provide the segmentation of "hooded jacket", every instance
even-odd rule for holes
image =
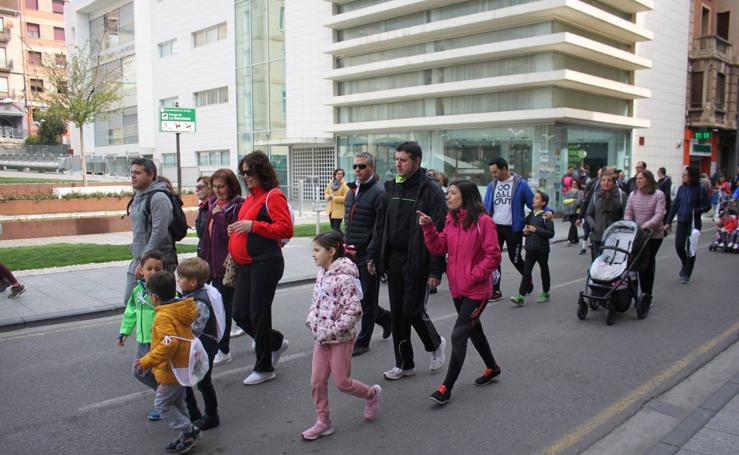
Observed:
[[[517,233],[522,232],[525,225],[525,213],[524,206],[532,210],[533,193],[526,180],[521,175],[514,173],[510,173],[513,177],[513,189],[511,201],[512,230]],[[494,212],[494,201],[495,187],[499,181],[496,178],[488,184],[484,200],[484,204],[485,208],[492,218]]]
[[[373,176],[368,182],[361,184],[353,182],[348,185],[350,189],[345,198],[345,217],[344,221],[345,243],[354,246],[357,253],[357,260],[361,262],[366,258],[378,263],[377,250],[378,237],[374,235],[374,227],[379,215],[381,202],[385,192],[383,185],[379,183],[377,176]],[[354,192],[358,184],[359,188],[355,196]]]
[[[615,185],[613,189],[607,194],[600,190],[593,198],[592,202],[588,204],[586,216],[587,221],[591,229],[591,240],[598,242],[602,241],[602,236],[607,227],[614,222],[623,219],[624,212],[626,205],[626,193]]]
[[[228,225],[238,220],[239,211],[244,201],[244,197],[237,196],[227,202],[222,211],[213,215],[213,210],[218,206],[216,197],[208,202],[207,219],[202,239],[203,241],[202,257],[209,264],[212,278],[223,278],[225,274],[225,269],[224,264],[228,251],[229,236],[227,230]],[[210,226],[212,222],[212,229]]]
[[[196,305],[192,298],[186,298],[157,306],[152,328],[152,340],[150,351],[140,359],[141,367],[145,370],[151,369],[158,384],[177,384],[178,382],[171,368],[186,368],[189,364],[190,343],[176,338],[171,338],[169,344],[163,344],[164,336],[175,336],[188,339],[194,339],[191,326],[197,315]]]
[[[466,210],[458,209],[456,223],[451,212],[447,215],[444,228],[439,234],[433,224],[427,224],[422,227],[426,246],[433,255],[441,256],[448,254],[446,270],[451,294],[453,298],[467,297],[474,300],[486,300],[491,296],[492,290],[490,283],[492,273],[499,266],[501,259],[501,252],[498,242],[497,231],[491,217],[486,214],[481,214],[477,222],[468,229],[464,229],[464,221],[467,216]]]
[[[128,273],[135,274],[135,270],[145,252],[152,250],[157,250],[163,255],[167,264],[172,265],[177,263],[175,245],[169,231],[169,226],[172,220],[172,205],[169,198],[165,193],[157,192],[152,196],[150,205],[151,213],[145,214],[146,199],[149,193],[160,190],[168,191],[166,183],[162,182],[153,182],[146,190],[136,192],[131,205],[130,214],[133,238],[131,245],[131,252],[133,259],[129,266]]]
[[[525,250],[527,251],[550,252],[550,239],[554,237],[555,233],[554,228],[554,224],[552,220],[547,220],[544,216],[544,211],[535,209],[528,214],[526,218],[526,224],[536,227],[536,232],[525,236]]]
[[[349,342],[355,339],[357,332],[356,325],[362,318],[361,295],[361,288],[357,266],[347,257],[342,257],[335,260],[328,268],[319,271],[314,289],[312,304],[306,320],[306,324],[319,344],[331,344]]]
[[[119,331],[119,333],[126,336],[130,336],[135,325],[136,329],[136,341],[140,344],[150,344],[151,340],[152,326],[155,315],[155,308],[151,302],[150,298],[143,280],[138,280],[135,285],[124,312]]]

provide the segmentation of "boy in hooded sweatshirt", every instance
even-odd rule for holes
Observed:
[[[179,301],[176,297],[176,280],[173,272],[161,271],[151,275],[147,283],[147,288],[156,311],[152,327],[152,339],[151,350],[144,356],[134,361],[134,367],[138,370],[152,370],[158,384],[154,402],[155,408],[172,429],[181,431],[179,436],[164,448],[169,452],[183,453],[189,451],[202,436],[202,432],[190,422],[185,402],[186,394],[185,387],[179,384],[172,368],[187,368],[189,363],[190,344],[187,340],[193,340],[192,325],[198,312],[193,298],[186,298]]]
[[[369,386],[350,378],[352,353],[357,331],[356,325],[362,319],[361,286],[357,267],[344,253],[344,240],[342,234],[336,231],[329,231],[315,237],[313,241],[313,259],[320,268],[313,294],[313,301],[306,322],[316,341],[314,346],[311,381],[313,398],[316,406],[317,420],[314,425],[302,433],[303,440],[314,440],[334,433],[329,416],[328,390],[327,385],[329,376],[333,376],[334,382],[339,390],[365,400],[364,416],[365,420],[373,420],[378,412],[381,389],[379,385]]]

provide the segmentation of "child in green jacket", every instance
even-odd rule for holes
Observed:
[[[136,339],[138,346],[135,359],[139,359],[149,352],[151,342],[152,326],[155,314],[155,310],[145,284],[149,277],[156,272],[166,270],[166,266],[163,256],[157,251],[152,250],[144,254],[137,270],[137,275],[142,277],[135,285],[130,298],[127,303],[120,326],[117,342],[118,346],[124,346],[127,339],[136,327]],[[156,391],[157,383],[151,371],[143,371],[134,369],[133,374],[136,379]],[[153,409],[147,416],[150,421],[160,420],[161,416]]]

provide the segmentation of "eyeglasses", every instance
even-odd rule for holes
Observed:
[[[241,171],[241,175],[244,176],[252,177],[256,175],[257,174],[255,170],[249,169],[250,170]]]
[[[198,191],[208,187],[208,185],[200,184],[199,184],[195,186],[195,189],[198,190]]]
[[[355,170],[359,169],[361,170],[365,169],[368,165],[363,163],[361,164],[353,164],[352,168]]]

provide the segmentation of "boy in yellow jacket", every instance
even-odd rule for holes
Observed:
[[[168,452],[184,453],[190,450],[202,435],[202,431],[191,423],[188,415],[185,401],[186,393],[185,387],[179,384],[171,368],[187,368],[189,363],[190,343],[181,339],[194,339],[191,327],[197,315],[196,305],[192,298],[176,300],[176,281],[173,273],[166,271],[153,273],[146,282],[152,303],[155,307],[155,315],[152,327],[151,348],[147,354],[134,362],[134,369],[152,370],[158,384],[154,404],[155,408],[170,427],[180,431],[179,437],[165,447]]]

